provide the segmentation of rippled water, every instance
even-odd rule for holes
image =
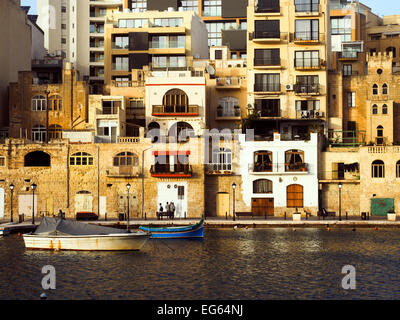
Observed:
[[[206,229],[204,240],[149,240],[141,252],[66,252],[28,251],[24,248],[23,239],[14,235],[0,239],[0,299],[38,299],[43,290],[41,286],[42,277],[41,268],[49,264],[56,267],[56,290],[46,292],[50,299],[242,299],[400,299],[400,274],[399,269],[400,247],[400,232],[396,230],[369,230],[334,229],[330,233],[324,229],[300,229],[281,228],[277,229]],[[357,273],[357,290],[345,290],[341,289],[342,267],[349,264],[355,266]]]

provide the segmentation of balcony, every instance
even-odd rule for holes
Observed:
[[[294,90],[297,96],[298,95],[319,95],[320,93],[320,85],[318,84],[309,85],[301,84],[297,84],[294,86]]]
[[[255,93],[275,94],[280,94],[281,92],[281,84],[279,83],[258,83],[256,82],[254,86],[254,89]]]
[[[309,165],[306,163],[271,163],[266,166],[260,167],[260,165],[253,164],[249,164],[248,170],[250,174],[257,175],[263,175],[288,174],[294,174],[292,173],[301,174],[308,174],[309,170]]]
[[[183,105],[165,106],[153,105],[152,111],[152,115],[155,116],[174,116],[191,117],[195,117],[199,116],[199,111],[200,107],[197,105]]]
[[[111,83],[113,87],[119,87],[117,88],[128,87],[144,87],[145,85],[145,81],[129,81],[121,80],[123,81],[112,80]]]
[[[256,43],[271,43],[284,41],[288,40],[288,36],[287,33],[281,33],[278,31],[257,31],[257,30],[254,32],[249,34],[249,40],[251,40]]]
[[[117,141],[117,137],[115,136],[95,136],[94,142],[97,143],[116,143]]]
[[[141,142],[139,141],[141,141],[139,137],[118,137],[118,143],[121,144],[137,144]]]
[[[338,59],[341,61],[358,61],[358,51],[343,51],[338,53]]]
[[[294,61],[295,69],[298,70],[319,70],[323,66],[323,62],[321,59],[317,58],[305,58],[301,59],[295,59]]]
[[[366,141],[366,131],[362,131],[358,130],[354,131],[339,131],[329,130],[328,135],[328,142],[331,147],[357,147],[363,145],[365,145]]]
[[[192,166],[190,165],[168,165],[161,164],[157,165],[152,165],[150,171],[152,177],[167,178],[169,177],[174,178],[188,178],[192,177]]]
[[[124,71],[129,72],[129,64],[122,64],[112,63],[112,71]]]
[[[275,1],[275,3],[271,3],[271,1],[266,1],[266,3],[264,3],[264,1],[259,0],[255,6],[254,11],[257,14],[267,14],[265,15],[274,14],[280,14],[280,8],[279,1]]]
[[[255,109],[254,112],[258,117],[263,118],[276,118],[281,117],[281,113],[279,108],[263,108],[261,109]]]
[[[116,106],[104,106],[100,109],[96,109],[96,114],[99,115],[118,115],[119,113],[120,107]]]
[[[320,15],[321,11],[321,7],[318,2],[313,2],[315,3],[309,3],[295,4],[295,16],[316,16]]]
[[[106,169],[106,173],[107,177],[112,178],[138,178],[140,175],[140,169],[138,166],[134,167],[130,166],[122,166],[118,167],[111,167]]]
[[[231,175],[233,174],[232,169],[232,164],[226,164],[219,163],[215,164],[206,164],[205,166],[206,174],[209,175]]]
[[[296,119],[321,119],[325,117],[325,112],[318,110],[297,110],[296,113]]]
[[[259,59],[255,58],[254,61],[254,68],[260,69],[261,68],[281,68],[281,61],[280,57],[276,57],[276,58],[263,59]]]
[[[241,78],[235,77],[232,78],[230,77],[226,78],[217,78],[216,81],[216,89],[219,90],[224,89],[233,90],[240,89],[241,87]]]
[[[317,32],[295,32],[293,36],[294,36],[294,40],[293,38],[294,43],[299,44],[319,44],[324,39],[324,35],[322,33],[321,35]]]
[[[217,109],[216,116],[216,120],[240,120],[241,118],[241,111],[239,106],[236,106],[230,110],[223,110],[223,108],[218,107]]]

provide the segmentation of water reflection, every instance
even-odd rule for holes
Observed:
[[[4,263],[0,265],[0,299],[38,299],[41,293],[41,268],[47,264],[55,265],[57,274],[57,289],[48,293],[49,299],[301,299],[400,299],[400,285],[398,261],[400,257],[400,233],[396,230],[381,230],[377,231],[361,229],[355,232],[333,228],[331,232],[321,229],[299,229],[282,228],[278,229],[229,229],[206,229],[204,241],[173,240],[149,240],[141,252],[123,252],[25,251],[22,238],[13,235],[0,239],[0,253]],[[342,277],[341,268],[348,264],[355,265],[357,272],[357,290],[345,292],[340,286]]]

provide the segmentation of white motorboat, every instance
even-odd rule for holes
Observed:
[[[40,225],[34,233],[23,235],[24,242],[27,249],[62,250],[106,251],[133,250],[140,250],[149,238],[151,233],[135,232],[127,232],[126,230],[87,224],[80,222],[44,217]]]

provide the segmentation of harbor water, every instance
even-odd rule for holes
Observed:
[[[294,230],[290,227],[269,229],[206,229],[204,240],[149,240],[140,252],[121,252],[29,251],[25,249],[22,237],[15,235],[0,238],[0,299],[39,299],[41,293],[46,292],[48,299],[173,299],[261,299],[400,299],[400,232],[396,229],[333,229],[329,231],[323,228],[308,228]],[[44,276],[41,272],[44,265],[53,265],[56,271],[56,290],[44,291],[41,284]],[[346,290],[342,289],[342,267],[350,264],[356,269],[356,290]]]

